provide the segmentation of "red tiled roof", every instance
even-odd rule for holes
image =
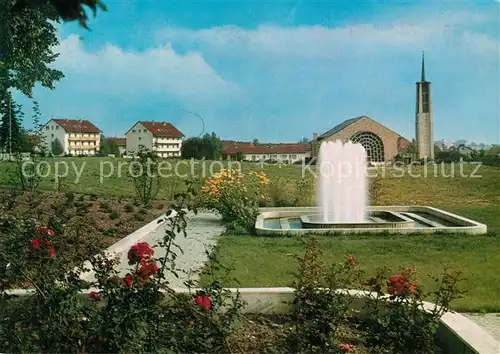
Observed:
[[[185,135],[170,123],[166,122],[158,122],[144,121],[140,121],[141,124],[152,133],[155,137],[178,138],[182,137]]]
[[[115,145],[122,146],[126,146],[126,138],[109,138],[105,139],[109,142],[113,142],[117,144]]]
[[[256,145],[250,142],[244,142],[222,141],[222,154],[233,155],[238,153],[249,154],[295,154],[306,153],[311,151],[311,144],[295,143],[260,144]]]
[[[87,120],[63,119],[51,119],[63,128],[66,132],[71,133],[91,133],[98,134],[102,131],[94,125],[94,124]]]

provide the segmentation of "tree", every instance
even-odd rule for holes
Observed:
[[[304,137],[301,139],[300,139],[298,143],[301,144],[305,144],[310,142],[308,138]]]
[[[105,138],[102,134],[101,137],[100,141],[101,141],[99,153],[100,156],[107,156],[111,154],[115,156],[120,156],[119,148],[115,141],[108,139]]]
[[[67,0],[63,1],[59,0],[14,0],[13,9],[14,12],[19,12],[31,8],[36,8],[50,5],[61,19],[65,21],[71,21],[78,20],[82,27],[87,28],[87,23],[88,17],[85,10],[85,6],[91,9],[95,17],[98,7],[103,11],[107,10],[105,4],[98,0]]]
[[[410,142],[405,150],[405,153],[412,154],[417,154],[417,145],[415,139],[412,139],[412,142]]]
[[[53,140],[51,144],[51,152],[53,156],[59,156],[63,154],[64,152],[63,146],[62,145],[60,141],[57,138]]]
[[[15,88],[28,97],[32,98],[32,90],[36,83],[40,83],[44,87],[54,89],[54,83],[65,77],[61,72],[49,67],[56,59],[58,55],[53,53],[53,49],[58,43],[54,21],[58,21],[58,17],[51,5],[46,4],[31,8],[27,7],[20,10],[15,10],[16,3],[12,4],[12,0],[0,0],[0,99],[7,97],[7,91],[11,88]]]
[[[489,148],[486,154],[492,156],[499,156],[500,154],[500,146],[498,145],[497,145]]]
[[[253,144],[255,145],[259,145],[259,140],[256,138],[253,139]]]
[[[25,144],[21,120],[23,115],[19,105],[16,104],[9,91],[6,96],[7,97],[0,101],[0,149],[10,153],[11,152],[21,152]]]
[[[206,133],[202,138],[196,137],[186,139],[182,144],[181,153],[182,158],[189,159],[200,159],[204,158],[210,160],[218,160],[222,153],[222,144],[221,140],[217,137],[215,133],[210,134]]]

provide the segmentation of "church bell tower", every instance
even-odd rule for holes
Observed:
[[[431,96],[431,83],[425,80],[425,70],[424,53],[422,52],[421,80],[416,83],[416,134],[417,156],[418,159],[434,160],[434,147],[433,124],[433,120]]]

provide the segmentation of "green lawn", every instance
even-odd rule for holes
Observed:
[[[425,275],[430,274],[437,276],[446,264],[462,271],[466,281],[462,284],[468,293],[454,303],[453,307],[458,310],[471,311],[498,312],[500,308],[500,277],[498,271],[500,256],[498,252],[498,237],[492,236],[357,236],[317,237],[326,262],[342,262],[346,255],[355,255],[368,275],[373,275],[377,267],[385,266],[396,272],[402,266],[416,265],[425,289],[433,286],[433,282]],[[292,273],[296,270],[297,262],[289,255],[303,253],[303,246],[299,238],[272,238],[235,235],[226,235],[219,239],[219,252],[222,264],[234,266],[235,270],[230,276],[239,280],[239,287],[272,287],[289,286],[294,279]],[[227,286],[238,286],[235,282],[224,284]]]
[[[65,165],[68,166],[68,172],[64,182],[64,190],[79,193],[89,194],[93,193],[108,196],[134,196],[134,186],[128,172],[133,161],[131,159],[100,157],[68,157],[64,158],[50,158],[46,159],[51,169],[42,171],[48,175],[42,179],[40,187],[45,190],[54,190],[55,186],[56,166],[58,166],[59,176],[65,172]],[[168,198],[173,195],[172,190],[180,191],[185,185],[184,180],[195,177],[202,179],[220,170],[221,167],[228,168],[228,162],[210,161],[196,161],[192,163],[188,160],[161,160],[162,166],[161,188],[159,194],[159,198]],[[301,177],[301,167],[294,165],[284,165],[280,167],[264,165],[262,170],[273,176],[279,176],[287,180],[293,180]],[[15,162],[0,161],[0,186],[11,186],[17,172]],[[259,164],[246,162],[241,164],[242,171],[260,170]],[[238,162],[232,162],[232,168],[238,168]]]

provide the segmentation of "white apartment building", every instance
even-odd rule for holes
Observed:
[[[52,119],[41,128],[41,132],[46,149],[51,152],[52,142],[57,139],[63,148],[64,154],[79,155],[97,155],[100,148],[100,138],[101,130],[97,128],[94,124],[87,120],[63,119]]]
[[[185,135],[170,123],[164,122],[138,121],[126,134],[126,147],[127,155],[135,155],[139,150],[140,146],[156,152],[159,157],[181,157],[181,152],[182,140]]]

